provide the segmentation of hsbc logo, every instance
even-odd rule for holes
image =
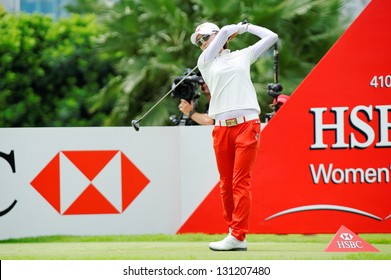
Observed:
[[[341,233],[340,236],[341,239],[347,241],[353,240],[353,236],[349,233]]]
[[[366,251],[371,252],[378,252],[379,250],[364,240],[356,234],[344,226],[341,226],[340,228],[331,241],[325,250],[327,252],[362,252]]]
[[[347,232],[343,232],[338,236],[344,241],[336,241],[336,243],[339,249],[359,249],[363,248],[363,244],[361,240],[354,241],[354,236],[351,234]]]
[[[95,151],[61,151],[54,156],[49,162],[31,182],[31,186],[40,193],[45,200],[61,215],[88,214],[119,214],[123,212],[142,191],[149,183],[150,181],[126,156],[122,151],[116,150],[110,150],[102,151],[99,150]]]

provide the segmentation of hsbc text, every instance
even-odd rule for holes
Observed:
[[[318,149],[327,149],[329,145],[324,143],[324,131],[334,131],[335,135],[334,143],[331,146],[332,149],[356,148],[361,149],[367,148],[376,141],[375,147],[380,148],[391,148],[391,143],[389,133],[391,129],[391,121],[389,117],[391,110],[391,105],[366,106],[360,105],[353,108],[350,113],[348,113],[349,107],[332,107],[329,109],[325,107],[315,108],[310,108],[310,113],[314,115],[314,142],[309,148],[313,150]],[[324,123],[324,115],[330,113],[334,114],[334,123]],[[345,140],[347,127],[348,125],[355,131],[349,134],[349,141],[347,144]],[[370,124],[375,114],[378,116],[378,122],[375,130]],[[345,124],[345,114],[349,114],[349,123]],[[362,135],[362,139],[358,139],[356,132]]]
[[[6,161],[10,167],[12,172],[15,173],[16,173],[15,157],[14,150],[11,150],[9,154],[4,153],[0,151],[0,159],[2,159]],[[14,200],[12,203],[5,208],[4,207],[2,204],[0,207],[0,217],[5,215],[13,209],[17,202],[17,200]],[[1,186],[4,187],[4,185]]]
[[[363,248],[362,242],[360,241],[336,241],[338,248],[343,249],[352,249]]]

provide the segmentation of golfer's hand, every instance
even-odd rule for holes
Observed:
[[[237,24],[238,28],[238,29],[237,33],[239,34],[243,34],[243,33],[247,32],[248,24],[249,23],[244,23],[244,24],[241,22]]]
[[[183,114],[188,115],[189,115],[190,111],[192,111],[194,108],[193,102],[190,103],[185,100],[186,99],[181,99],[181,101],[178,107],[178,108]]]

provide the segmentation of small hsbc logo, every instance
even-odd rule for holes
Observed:
[[[330,242],[325,250],[327,252],[362,252],[366,251],[371,252],[378,252],[379,250],[364,240],[356,234],[344,226],[341,227]]]
[[[347,241],[353,240],[353,236],[349,233],[341,233],[340,236],[341,239]]]
[[[361,249],[363,246],[362,241],[359,240],[355,241],[353,240],[354,238],[352,234],[348,233],[341,233],[340,235],[340,239],[342,239],[342,241],[336,241],[337,246],[341,249],[350,248],[354,249],[355,248]]]
[[[142,191],[149,183],[150,181],[126,156],[122,151],[116,150],[107,150],[103,151],[59,151],[31,182],[31,186],[39,192],[42,196],[56,211],[62,215],[87,214],[119,214],[123,212]]]

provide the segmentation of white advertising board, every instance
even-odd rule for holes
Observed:
[[[19,237],[63,234],[76,235],[130,234],[160,233],[174,234],[219,181],[213,151],[211,134],[212,126],[180,126],[178,127],[142,127],[138,133],[132,127],[46,128],[0,128],[0,239]]]

